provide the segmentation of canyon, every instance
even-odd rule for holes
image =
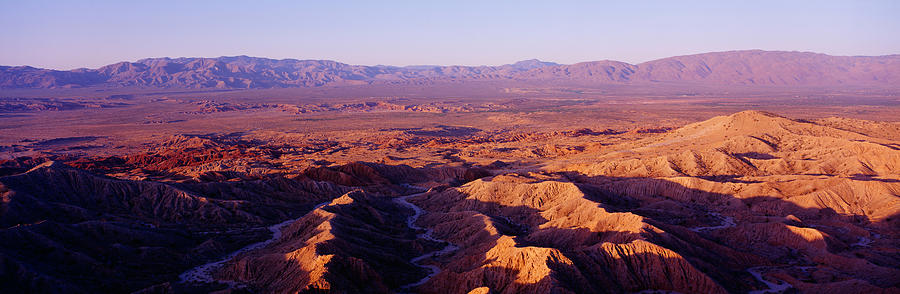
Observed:
[[[676,57],[633,65],[608,61],[563,65],[535,60],[493,67],[413,66],[353,66],[334,62],[259,59],[246,57],[148,59],[90,70],[60,71],[6,67],[0,69],[0,223],[0,293],[900,293],[900,99],[896,91],[897,56],[843,57],[791,52],[739,51]]]

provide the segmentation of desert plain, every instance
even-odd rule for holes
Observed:
[[[293,293],[298,292],[377,293],[899,293],[900,287],[900,91],[892,83],[833,86],[801,83],[643,83],[499,81],[490,77],[463,81],[432,79],[387,83],[326,84],[297,87],[237,87],[228,82],[182,86],[137,84],[17,87],[0,91],[0,288],[4,292],[121,293]],[[544,75],[557,65],[542,65],[521,72]]]

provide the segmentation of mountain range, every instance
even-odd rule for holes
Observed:
[[[606,60],[566,64],[560,64],[533,59],[500,66],[375,66],[353,65],[327,60],[272,59],[242,56],[210,58],[152,58],[112,64],[95,69],[78,69],[67,71],[36,68],[27,66],[0,66],[0,88],[9,89],[36,88],[125,87],[184,88],[276,88],[380,84],[413,85],[443,82],[456,83],[478,81],[501,82],[541,82],[574,83],[593,85],[620,84],[671,84],[725,86],[733,85],[807,87],[830,86],[890,87],[900,84],[900,55],[870,56],[832,56],[819,53],[748,50],[708,53],[665,58],[637,64]]]

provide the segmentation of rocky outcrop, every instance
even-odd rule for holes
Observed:
[[[46,219],[60,219],[70,222],[89,219],[92,215],[100,212],[128,215],[135,218],[172,223],[218,224],[239,223],[261,223],[261,219],[240,209],[247,204],[240,201],[212,199],[191,193],[168,185],[149,182],[134,182],[118,180],[95,175],[69,167],[57,162],[49,162],[38,166],[23,174],[0,178],[4,190],[0,221],[4,227],[20,224],[27,224]]]
[[[890,147],[890,141],[807,122],[796,121],[768,113],[753,111],[746,111],[684,126],[659,138],[651,139],[632,149],[601,155],[596,162],[574,165],[569,168],[590,175],[604,175],[622,177],[721,176],[749,176],[807,174],[852,175],[897,174],[900,160],[900,150]]]
[[[409,262],[422,248],[405,225],[402,208],[385,198],[354,191],[335,199],[284,228],[281,238],[266,247],[237,257],[226,265],[218,274],[221,279],[238,281],[266,293],[285,293],[325,291],[351,293],[387,293],[424,275],[422,269]]]
[[[647,241],[664,232],[645,221],[643,217],[631,213],[611,212],[592,201],[574,184],[515,176],[497,176],[490,180],[477,180],[458,188],[423,195],[413,200],[428,212],[421,223],[432,227],[438,236],[461,248],[450,256],[434,260],[445,269],[418,289],[423,292],[465,293],[479,287],[488,287],[491,291],[501,293],[631,292],[653,289],[687,292],[724,293],[725,289],[677,253]],[[635,272],[638,268],[649,272]]]
[[[275,179],[255,181],[195,184],[178,186],[154,182],[121,180],[98,175],[50,160],[23,173],[0,177],[0,281],[0,292],[19,293],[63,293],[132,292],[168,281],[177,282],[179,273],[196,264],[222,256],[264,236],[268,231],[254,227],[278,221],[309,210],[313,203],[330,199],[349,190],[333,184],[303,180]]]
[[[897,251],[900,208],[897,144],[887,131],[867,128],[861,123],[839,127],[840,121],[813,122],[788,119],[767,112],[747,111],[677,128],[641,127],[632,132],[582,129],[532,134],[506,133],[463,126],[385,129],[386,134],[356,136],[352,143],[307,134],[241,133],[173,136],[138,153],[101,157],[53,156],[0,161],[0,292],[184,292],[243,291],[267,293],[324,292],[363,293],[632,293],[636,292],[741,293],[764,290],[850,293],[854,292],[895,293],[900,285],[900,256]],[[489,153],[504,160],[477,157]]]

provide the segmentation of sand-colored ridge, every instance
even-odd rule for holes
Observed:
[[[857,120],[844,127],[841,120],[794,119],[763,111],[744,111],[684,125],[648,125],[633,129],[570,129],[540,132],[477,129],[466,124],[374,130],[354,135],[354,141],[339,141],[357,130],[329,133],[233,133],[163,137],[140,152],[92,157],[39,157],[0,162],[0,265],[10,270],[17,292],[39,291],[80,292],[195,292],[498,293],[762,293],[766,291],[896,293],[900,282],[897,242],[900,219],[900,159],[896,139]],[[179,279],[178,274],[203,269],[199,279]]]

